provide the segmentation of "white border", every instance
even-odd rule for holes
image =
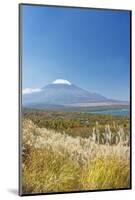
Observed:
[[[0,166],[0,193],[1,199],[16,199],[21,198],[15,194],[18,188],[18,3],[37,3],[57,5],[64,5],[86,7],[106,8],[127,9],[133,9],[132,18],[133,23],[132,26],[133,33],[132,36],[133,48],[132,55],[135,55],[135,22],[135,11],[134,0],[77,0],[33,0],[29,1],[11,0],[2,0],[0,6],[0,70],[0,95],[1,93],[0,102]],[[134,199],[135,193],[135,173],[133,170],[133,190],[125,191],[99,192],[71,194],[65,194],[46,196],[40,196],[26,197],[24,198],[35,199],[58,199],[62,200],[67,199],[90,199],[88,198],[95,199],[119,199],[125,200],[130,199]],[[132,102],[133,112],[133,129],[132,133],[133,151],[133,169],[135,169],[135,138],[134,134],[135,126],[134,122],[135,120],[135,108],[134,104],[135,100],[135,95],[134,89],[133,91],[133,98]],[[135,68],[134,70],[135,60],[133,56],[132,67],[132,75],[135,74]],[[134,88],[135,83],[133,77],[132,77],[133,87]]]

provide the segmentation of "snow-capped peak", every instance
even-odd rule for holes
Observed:
[[[56,80],[51,83],[54,84],[64,84],[71,85],[71,82],[67,81],[69,80],[60,79],[56,79]]]

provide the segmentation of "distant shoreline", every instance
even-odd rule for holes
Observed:
[[[52,107],[48,105],[48,107],[38,107],[38,104],[36,109],[35,107],[31,108],[33,107],[23,107],[23,110],[32,111],[32,110],[35,111],[39,111],[56,112],[54,111],[59,112],[77,112],[93,114],[102,115],[113,115],[128,116],[129,118],[130,110],[129,105],[115,105],[111,106],[113,105],[100,106],[84,107],[66,107],[68,106],[62,107],[57,107],[56,105]]]
[[[129,116],[130,115],[130,111],[127,107],[127,109],[119,108],[121,109],[110,109],[106,110],[108,109],[104,110],[96,111],[92,111],[89,113],[96,114],[108,115],[119,116]]]
[[[106,102],[108,101],[104,102],[97,102],[83,103],[78,103],[68,104],[64,104],[64,106],[79,107],[96,107],[99,106],[97,107],[104,106],[129,106],[129,102],[119,101],[121,102],[115,101],[114,102],[110,101]]]

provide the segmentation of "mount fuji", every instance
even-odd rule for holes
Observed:
[[[96,93],[92,93],[73,84],[67,80],[62,79],[58,79],[40,89],[30,89],[28,88],[24,90],[22,97],[22,102],[24,107],[37,108],[49,108],[54,109],[52,108],[77,107],[96,106],[113,105],[117,105],[128,104],[127,102],[108,99],[100,94]]]

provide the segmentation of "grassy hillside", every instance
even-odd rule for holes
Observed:
[[[114,139],[118,136],[118,132],[123,130],[127,136],[128,137],[129,137],[129,133],[130,125],[129,117],[120,116],[104,115],[100,115],[87,113],[75,112],[57,112],[33,110],[25,110],[23,114],[23,118],[32,120],[38,127],[42,128],[46,128],[52,130],[52,129],[57,131],[58,132],[65,133],[74,137],[80,136],[84,138],[87,138],[95,131],[96,127],[96,123],[98,123],[98,128],[100,131],[101,135],[105,132],[106,126],[113,132]]]
[[[84,113],[75,113],[53,112],[32,111],[23,113],[22,142],[22,157],[23,161],[22,168],[22,178],[23,182],[22,187],[23,193],[41,193],[69,191],[105,189],[130,188],[130,146],[129,119],[126,117],[117,117],[96,115],[92,115]]]

